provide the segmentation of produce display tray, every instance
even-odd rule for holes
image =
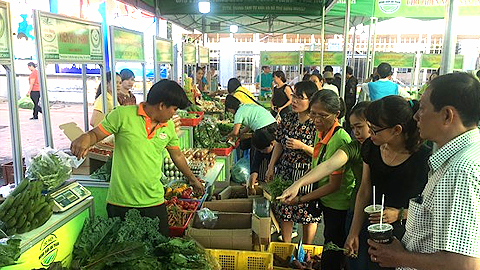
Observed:
[[[182,227],[169,227],[169,236],[172,237],[182,237],[184,234],[187,227],[190,222],[190,221],[195,213],[195,211],[191,211],[188,218],[185,223]]]
[[[209,151],[212,152],[216,154],[218,156],[228,156],[233,150],[234,148],[235,147],[231,146],[227,148],[214,148]]]
[[[200,116],[196,118],[180,118],[181,127],[182,126],[196,126],[200,123],[203,118],[203,114],[201,114],[198,112],[192,112],[198,115]]]
[[[283,259],[286,259],[293,254],[298,245],[293,243],[273,242],[271,242],[267,251],[273,255],[276,255]],[[322,254],[323,250],[323,246],[309,245],[303,245],[303,248],[307,254],[309,251],[312,256],[314,255],[318,255]],[[276,266],[275,265],[273,269],[278,270],[288,270],[293,268],[288,268]]]
[[[194,113],[200,115],[198,116],[202,116],[206,113],[202,111],[188,111],[188,113]]]
[[[273,269],[273,254],[265,252],[243,251],[232,250],[210,249],[205,250],[217,259],[221,266],[223,270],[258,270]]]

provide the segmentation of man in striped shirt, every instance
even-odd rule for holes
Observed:
[[[369,239],[371,260],[385,267],[397,267],[397,269],[417,269],[421,270],[440,269],[450,270],[455,269],[475,270],[480,268],[480,136],[478,126],[480,118],[480,82],[471,75],[464,73],[452,73],[434,79],[422,97],[419,110],[415,115],[422,138],[435,142],[439,148],[430,158],[429,163],[430,170],[428,182],[422,194],[410,200],[405,235],[401,242],[396,239],[389,245],[378,244]]]

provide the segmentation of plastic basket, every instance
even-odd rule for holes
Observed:
[[[185,223],[182,227],[169,227],[169,236],[172,237],[182,237],[184,234],[187,227],[190,222],[190,221],[195,213],[195,211],[191,211],[189,216]]]
[[[196,114],[200,116],[196,118],[181,118],[180,120],[181,126],[196,126],[200,123],[203,118],[203,114],[201,114],[198,112],[191,112]]]
[[[206,249],[211,255],[217,259],[221,266],[223,270],[268,270],[273,269],[273,254],[265,252],[242,251],[232,250]]]
[[[194,113],[200,115],[198,116],[202,116],[206,113],[202,111],[190,111],[187,113]]]
[[[293,254],[295,250],[298,246],[299,245],[291,243],[275,242],[271,242],[267,251],[273,255],[276,255],[283,259],[286,259]],[[309,252],[312,256],[314,255],[318,255],[322,254],[323,250],[323,246],[309,245],[303,245],[303,249],[305,250],[305,254]],[[273,266],[275,270],[283,270],[292,269],[290,268],[286,268],[277,266]]]
[[[227,148],[214,148],[209,151],[212,152],[216,154],[218,156],[228,156],[233,150],[234,149],[233,146],[231,146]]]

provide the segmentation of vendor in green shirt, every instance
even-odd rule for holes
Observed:
[[[266,97],[268,93],[270,96],[273,88],[273,76],[272,74],[269,66],[262,66],[262,73],[261,75],[257,75],[256,80],[256,87],[259,88],[260,86],[260,94],[262,97]]]
[[[160,180],[162,176],[163,152],[166,147],[175,165],[183,174],[194,188],[197,194],[201,194],[205,191],[203,186],[190,170],[186,161],[179,147],[179,142],[172,119],[178,108],[184,109],[188,106],[189,102],[184,91],[176,82],[169,80],[163,80],[153,85],[148,94],[147,101],[137,105],[116,107],[96,128],[82,135],[71,143],[71,152],[79,158],[85,156],[91,146],[113,133],[115,137],[115,149],[113,156],[111,179],[107,197],[107,210],[109,217],[119,216],[123,218],[127,211],[134,208],[139,210],[141,215],[153,218],[158,217],[160,222],[160,230],[162,234],[168,235],[167,211],[164,202],[164,189]]]

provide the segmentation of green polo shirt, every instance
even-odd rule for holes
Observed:
[[[272,73],[263,73],[262,71],[261,75],[261,88],[267,88],[271,89],[272,87],[273,78]],[[256,81],[257,83],[260,82],[260,76],[258,75],[257,74]]]
[[[341,147],[351,142],[351,139],[347,132],[343,129],[339,129],[333,134],[334,127],[338,126],[338,121],[334,125],[324,137],[320,134],[315,136],[314,151],[314,155],[312,159],[312,168],[316,166],[319,163],[327,160]],[[323,205],[330,208],[338,210],[348,210],[350,205],[350,201],[353,189],[355,184],[353,170],[348,162],[344,167],[332,173],[332,175],[339,174],[343,174],[343,177],[340,189],[335,192],[320,198]],[[327,176],[319,180],[318,186],[321,187],[329,183],[330,179],[328,178],[331,176]],[[324,155],[321,161],[318,158],[324,147],[327,147]],[[323,139],[319,138],[323,137]]]
[[[276,121],[272,114],[263,107],[255,104],[241,104],[239,108],[236,112],[234,118],[234,124],[242,124],[248,127],[252,130],[255,131],[276,122]]]
[[[352,168],[355,179],[355,186],[351,196],[350,207],[351,210],[354,210],[355,203],[357,194],[359,189],[362,178],[363,166],[363,161],[361,155],[361,148],[362,144],[359,141],[355,140],[349,143],[342,146],[339,148],[348,156],[348,163]]]
[[[110,113],[106,117],[98,127],[107,135],[114,134],[115,138],[115,149],[113,153],[113,160],[110,185],[107,197],[107,202],[111,204],[126,207],[149,207],[159,205],[164,203],[164,189],[160,180],[162,176],[163,152],[165,148],[179,148],[179,141],[175,130],[175,126],[172,120],[157,126],[153,132],[149,132],[151,121],[143,109],[143,104],[131,106],[121,106],[117,107]]]

